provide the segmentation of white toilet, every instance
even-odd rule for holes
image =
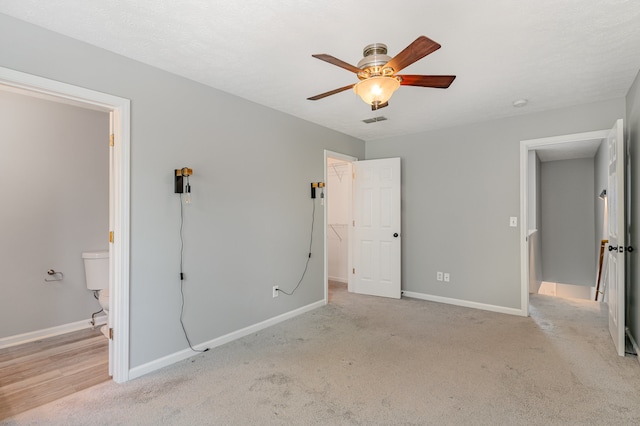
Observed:
[[[98,291],[99,295],[98,301],[104,311],[108,316],[109,306],[109,251],[94,251],[92,252],[83,252],[82,254],[85,270],[86,284],[88,289],[94,291]],[[104,335],[108,338],[108,326],[104,325],[101,330]]]

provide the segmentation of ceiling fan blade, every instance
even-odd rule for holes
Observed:
[[[327,92],[311,97],[307,98],[309,100],[318,100],[327,97],[331,95],[336,94],[349,89],[353,88],[356,84],[352,84],[347,86],[346,86]]]
[[[324,61],[340,67],[349,71],[356,73],[360,72],[362,70],[354,66],[332,56],[327,54],[314,54],[313,57]]]
[[[402,51],[390,60],[384,67],[392,67],[395,73],[396,73],[420,59],[440,48],[441,45],[425,36],[420,36]]]
[[[430,87],[435,88],[448,88],[455,79],[457,77],[453,75],[398,75],[402,78],[401,85],[410,86]]]

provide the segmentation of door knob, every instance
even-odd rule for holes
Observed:
[[[398,233],[394,233],[393,235],[396,239],[399,235]]]

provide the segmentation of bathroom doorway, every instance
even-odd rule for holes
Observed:
[[[119,383],[127,381],[129,377],[129,177],[130,106],[129,100],[0,67],[0,83],[6,91],[28,93],[34,97],[108,114],[110,118],[111,136],[107,133],[104,141],[109,152],[108,183],[109,198],[108,205],[108,232],[104,237],[103,246],[109,246],[109,266],[110,312],[108,325],[112,338],[109,342],[109,369],[114,381]],[[84,184],[80,173],[68,182],[68,195],[73,196],[74,185]],[[55,235],[56,238],[65,239],[70,235]],[[52,277],[63,277],[64,271],[53,271],[63,273]],[[34,152],[33,155],[47,155],[43,152]],[[62,283],[52,283],[59,286],[63,290]],[[52,203],[65,201],[53,199]],[[45,333],[40,338],[46,336],[47,330],[41,330]],[[14,177],[18,183],[20,177]],[[59,330],[58,334],[67,332]],[[25,208],[25,214],[30,213]],[[29,173],[26,169],[23,174]]]

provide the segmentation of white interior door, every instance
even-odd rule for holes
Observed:
[[[389,158],[354,162],[353,219],[353,257],[352,261],[353,291],[357,293],[394,298],[401,298],[401,232],[400,203],[401,197],[400,158]]]
[[[625,156],[623,134],[623,120],[619,119],[611,130],[608,137],[609,167],[607,198],[609,213],[608,239],[609,245],[607,254],[608,260],[608,274],[607,287],[608,297],[609,329],[618,354],[623,357],[625,353],[625,211],[625,190],[624,186],[625,178]]]

